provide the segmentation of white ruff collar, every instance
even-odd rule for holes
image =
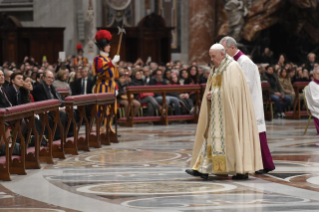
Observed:
[[[103,51],[100,51],[100,53],[103,57],[104,56],[108,57],[109,55],[110,54]]]

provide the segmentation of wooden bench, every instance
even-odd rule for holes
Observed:
[[[24,141],[29,141],[31,134],[32,130],[36,131],[34,123],[34,105],[20,105],[14,107],[4,108],[0,109],[0,133],[3,138],[5,142],[6,148],[6,155],[0,157],[0,179],[2,180],[11,181],[10,174],[26,175],[25,169],[26,147],[26,142]],[[13,148],[9,148],[9,141],[5,137],[5,128],[6,128],[5,124],[6,122],[10,123],[13,133],[12,143],[12,147],[14,147],[17,139],[18,135],[20,139],[21,156],[13,155]],[[27,135],[26,140],[24,137],[21,133],[21,128],[20,124],[21,122],[21,118],[24,118],[27,123]]]
[[[34,127],[33,133],[34,135],[35,145],[36,146],[27,148],[26,157],[26,168],[29,169],[35,169],[40,168],[40,162],[41,162],[53,163],[52,157],[52,141],[53,143],[52,136],[52,131],[49,125],[49,123],[47,119],[48,113],[48,111],[52,111],[57,110],[60,104],[61,103],[57,100],[50,100],[46,101],[42,101],[26,104],[24,105],[27,106],[32,106],[33,108],[33,112],[34,114],[38,114],[41,119],[41,124],[42,128],[40,133],[39,135],[35,128],[35,124],[31,125]],[[47,128],[48,134],[49,134],[47,138],[48,140],[48,146],[44,147],[45,146],[41,146],[41,141],[43,137],[45,128]]]
[[[69,89],[61,88],[56,88],[57,92],[61,95],[62,99],[65,99],[68,95],[69,97],[70,92],[69,94]]]
[[[48,134],[48,146],[46,147],[41,147],[40,150],[39,156],[40,162],[44,162],[46,163],[53,164],[53,158],[58,158],[63,159],[65,158],[64,147],[65,140],[64,139],[64,130],[60,120],[59,107],[62,103],[58,100],[56,99],[52,99],[50,100],[42,101],[47,103],[46,107],[35,108],[34,113],[39,115],[41,121],[42,127],[39,139],[41,141],[45,129],[47,130]],[[53,141],[55,133],[57,127],[60,127],[61,136],[60,140]],[[51,115],[53,123],[53,127],[52,130],[49,124],[49,120],[48,116]]]
[[[299,98],[299,91],[300,89],[304,89],[310,82],[296,82],[292,84],[295,92],[295,98],[293,111],[289,111],[285,113],[286,118],[289,119],[299,119],[303,116],[308,116],[307,111],[301,111],[301,100]]]
[[[64,146],[68,153],[69,142],[65,142],[66,137],[60,119],[59,111],[60,101],[56,99],[50,100],[36,102],[7,108],[0,109],[0,135],[5,135],[6,122],[11,123],[13,133],[12,146],[15,145],[18,135],[21,142],[21,155],[12,155],[14,149],[9,147],[9,142],[5,138],[6,150],[6,155],[0,157],[0,180],[11,181],[10,174],[18,174],[22,175],[26,174],[25,168],[40,169],[40,162],[53,163],[53,157],[64,159],[65,155]],[[117,133],[115,133],[115,139],[105,132],[101,133],[99,130],[101,121],[97,113],[97,106],[102,106],[105,110],[108,105],[114,106],[115,98],[114,94],[108,93],[102,94],[91,94],[71,97],[65,101],[68,113],[68,116],[73,110],[73,106],[77,106],[80,111],[80,124],[85,120],[86,132],[82,142],[77,139],[73,140],[74,145],[71,149],[76,149],[78,143],[81,150],[81,145],[83,142],[86,149],[90,146],[98,148],[103,144],[110,144],[110,142],[117,142]],[[27,123],[27,135],[25,139],[21,132],[21,128],[20,124],[22,117]],[[35,126],[35,114],[39,114],[41,121],[41,132],[38,133]],[[48,146],[41,146],[41,142],[45,129],[48,131]],[[60,127],[61,135],[61,140],[53,141],[54,135],[57,127]],[[76,123],[72,115],[73,119],[68,120],[67,128],[69,128],[72,120],[76,129],[75,137],[78,138],[79,128],[76,128]],[[31,133],[34,133],[35,147],[26,147],[31,137]],[[88,104],[91,112],[91,118],[87,121],[85,109]],[[97,130],[95,134],[91,134],[94,119],[96,119],[96,124]],[[50,127],[48,118],[49,112],[53,119],[53,128]],[[108,121],[111,115],[107,116]]]
[[[264,112],[265,120],[270,121],[272,120],[272,111],[271,109],[272,105],[271,107],[272,102],[271,104],[270,93],[270,84],[267,82],[261,82],[262,91],[264,95],[263,96],[263,101],[265,106],[264,108]]]
[[[147,122],[159,122],[162,124],[167,125],[171,121],[189,120],[196,123],[198,119],[199,104],[201,88],[200,85],[160,85],[158,86],[130,86],[126,87],[126,91],[129,104],[130,108],[130,112],[126,116],[125,118],[120,118],[119,121],[122,125],[133,127],[134,123]],[[133,107],[131,95],[138,94],[141,93],[161,93],[163,100],[162,109],[160,112],[160,116],[138,117],[132,117],[133,111]],[[194,110],[195,111],[194,115],[185,115],[169,116],[167,112],[168,110],[168,106],[166,102],[166,95],[170,92],[175,92],[179,93],[194,92],[196,93],[196,102]],[[165,109],[166,113],[162,110]]]
[[[96,116],[97,99],[95,94],[87,94],[84,95],[69,96],[65,98],[64,103],[66,107],[66,111],[68,116],[68,119],[65,136],[69,130],[73,130],[74,135],[73,138],[66,138],[65,151],[66,153],[78,155],[78,150],[89,151],[89,143],[90,133],[93,125],[93,121]],[[80,135],[79,133],[83,120],[85,124],[85,135]],[[76,121],[74,115],[74,108],[76,107],[80,119],[78,123]],[[87,119],[86,112],[86,105],[90,111],[91,116],[89,120]],[[72,121],[73,125],[73,129],[69,129]],[[100,147],[100,145],[95,145],[96,147]]]

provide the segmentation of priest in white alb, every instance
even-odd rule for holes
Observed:
[[[222,175],[233,175],[232,179],[248,179],[248,173],[252,173],[258,170],[262,169],[262,162],[257,124],[252,101],[248,87],[243,73],[238,63],[231,57],[226,54],[224,47],[220,44],[214,44],[208,51],[214,66],[208,78],[202,102],[197,128],[191,163],[191,169],[186,170],[187,173],[194,176],[199,176],[207,179],[209,174]]]
[[[264,115],[263,103],[261,83],[259,72],[257,65],[253,63],[253,61],[239,50],[237,46],[237,42],[231,37],[228,36],[221,39],[220,43],[224,46],[226,53],[230,56],[234,58],[234,60],[238,62],[244,74],[252,99],[257,122],[258,129],[261,148],[261,151],[263,163],[263,169],[256,171],[256,174],[264,174],[275,169],[275,167],[268,145],[266,134],[266,129]]]
[[[319,67],[314,68],[313,79],[314,77],[313,81],[310,82],[306,88],[305,93],[305,95],[307,103],[308,108],[310,111],[314,120],[315,125],[317,130],[317,134],[319,135]]]

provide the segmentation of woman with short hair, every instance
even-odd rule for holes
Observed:
[[[57,74],[56,77],[57,78],[53,83],[52,85],[57,89],[58,88],[67,89],[69,90],[69,94],[72,95],[72,92],[70,88],[70,85],[66,82],[67,78],[67,71],[62,69],[60,69]]]

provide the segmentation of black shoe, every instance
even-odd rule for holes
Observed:
[[[193,176],[201,176],[201,173],[196,170],[190,169],[185,170],[186,173]]]
[[[208,174],[204,174],[199,172],[196,170],[191,169],[187,169],[186,171],[185,169],[185,172],[193,176],[198,176],[202,178],[203,179],[207,180],[208,178]]]
[[[262,169],[258,171],[255,171],[255,174],[267,174],[269,172],[275,170],[273,169],[271,170],[266,168],[264,169]]]
[[[233,180],[244,180],[248,179],[248,173],[244,174],[237,174],[233,176],[232,177]]]
[[[200,177],[205,180],[209,179],[208,178],[208,174],[201,174]]]

